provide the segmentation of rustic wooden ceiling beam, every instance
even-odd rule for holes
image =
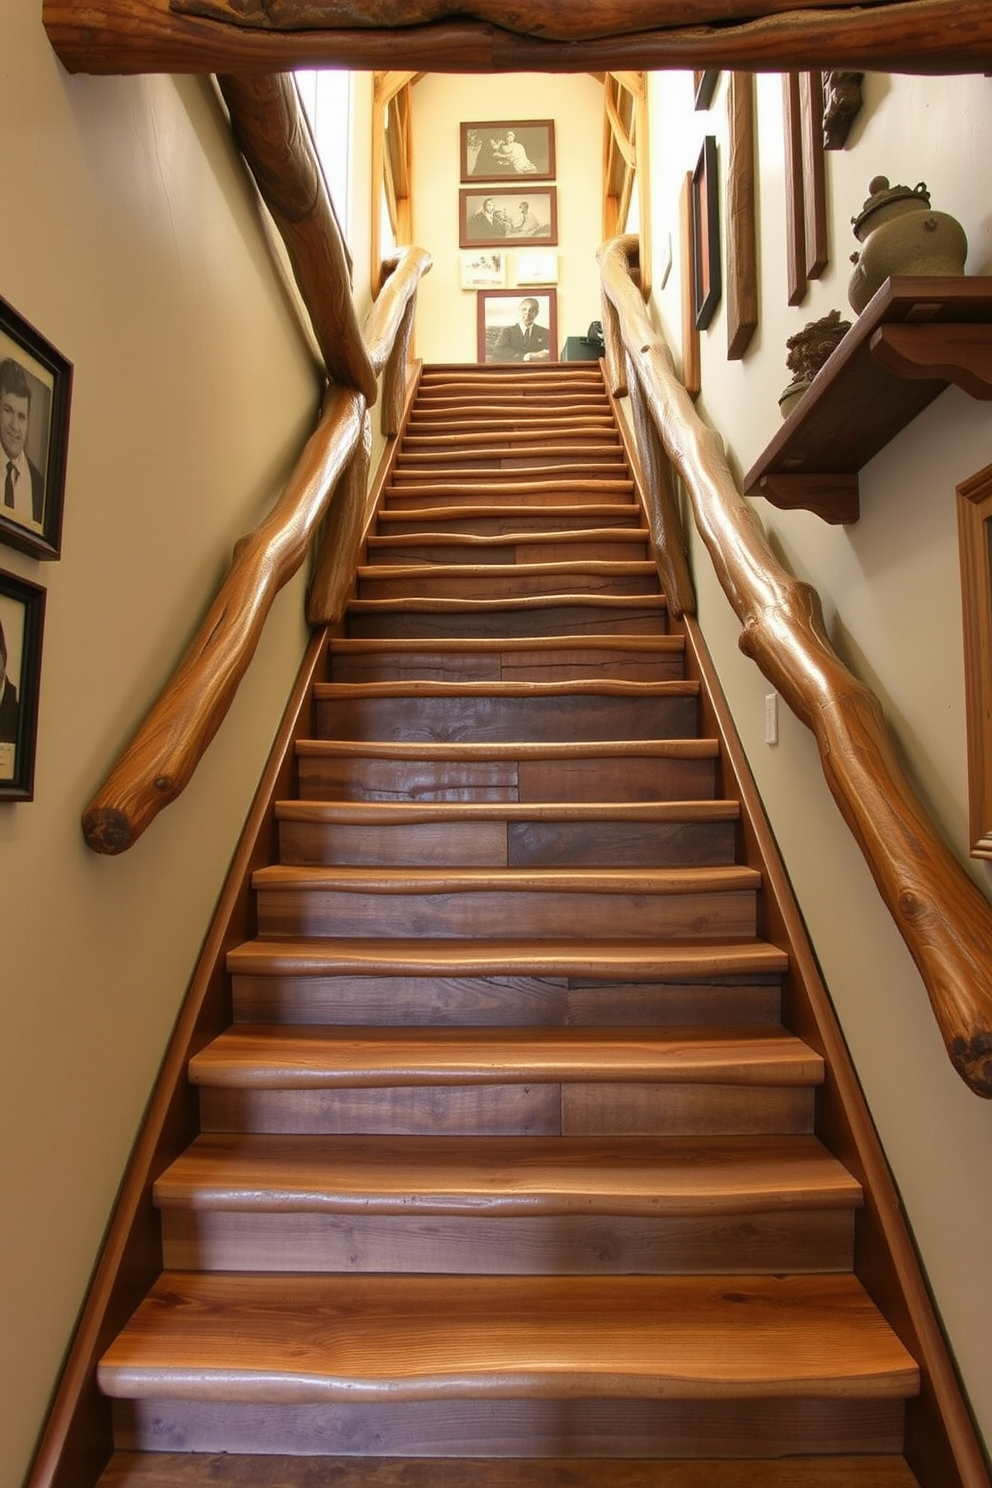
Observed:
[[[715,66],[761,71],[853,69],[935,74],[992,70],[992,7],[987,0],[876,0],[868,4],[842,0],[814,9],[804,0],[748,0],[661,0],[653,7],[645,0],[599,0],[592,13],[617,28],[594,39],[550,40],[470,18],[408,25],[401,4],[388,0],[391,25],[355,25],[355,15],[375,0],[355,0],[339,28],[277,30],[180,13],[161,0],[43,0],[43,20],[55,51],[68,71],[96,73],[283,71],[325,65],[386,72],[398,53],[420,71],[455,73],[534,71],[561,73],[709,68]],[[666,26],[654,20],[650,30],[620,30],[636,14],[663,15],[666,6],[696,24]],[[722,4],[750,13],[750,19],[697,22]],[[520,0],[521,26],[530,27],[528,0]],[[586,7],[566,7],[544,0],[547,9],[586,12]],[[530,0],[538,18],[543,0]]]

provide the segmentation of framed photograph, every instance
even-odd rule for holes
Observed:
[[[522,293],[517,288],[478,292],[478,362],[539,364],[557,360],[557,298],[555,289],[545,289],[532,293]]]
[[[500,287],[505,286],[507,281],[507,253],[502,249],[464,251],[461,255],[461,289],[466,290]]]
[[[969,810],[970,855],[977,859],[992,860],[992,466],[986,467],[956,487],[962,588]]]
[[[556,285],[558,280],[558,254],[554,250],[536,249],[521,249],[514,252],[514,282],[518,285]]]
[[[553,180],[555,176],[555,128],[553,120],[478,121],[460,124],[460,181]]]
[[[719,209],[716,138],[711,135],[705,137],[692,179],[692,218],[695,320],[697,328],[702,331],[708,327],[721,297],[722,283],[720,255]]]
[[[487,247],[533,242],[554,245],[558,243],[557,200],[556,188],[541,187],[534,191],[509,193],[461,189],[459,195],[459,243],[462,248]]]
[[[7,303],[0,298],[0,483],[4,489],[0,507],[0,542],[42,559],[59,559],[60,550],[72,372],[72,365]]]
[[[0,572],[0,801],[30,801],[33,797],[36,733],[40,687],[42,635],[46,592],[43,588],[6,572]]]

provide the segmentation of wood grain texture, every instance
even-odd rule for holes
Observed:
[[[917,1368],[852,1277],[685,1278],[277,1277],[165,1273],[102,1359],[98,1372],[101,1389],[112,1395],[293,1403],[483,1397],[700,1399],[802,1397],[905,1398],[918,1390]]]
[[[329,394],[319,426],[309,440],[286,487],[267,518],[237,546],[230,569],[177,670],[83,814],[83,829],[88,845],[97,852],[115,854],[131,846],[161,809],[181,793],[223,720],[257,646],[266,617],[280,588],[302,565],[315,529],[361,435],[365,403],[358,392],[335,390]]]
[[[364,344],[352,301],[350,260],[310,135],[309,127],[292,76],[278,74],[222,75],[217,79],[229,112],[233,134],[284,243],[331,382],[359,391],[368,406],[376,402],[377,390],[375,373]]]
[[[766,0],[741,7],[742,20],[728,19],[724,9],[719,22],[614,32],[615,11],[600,35],[585,39],[551,40],[530,34],[525,11],[516,35],[505,28],[506,11],[500,7],[497,24],[466,18],[405,24],[389,6],[388,27],[361,26],[358,12],[349,28],[276,32],[175,12],[167,0],[91,0],[83,10],[71,0],[44,0],[43,15],[49,38],[66,69],[93,73],[283,71],[329,64],[358,70],[389,71],[399,55],[415,70],[456,73],[515,71],[593,72],[722,67],[778,72],[784,69],[833,68],[934,73],[966,72],[992,66],[992,22],[985,0],[878,0],[870,5],[854,5],[847,0],[807,9],[808,0]],[[603,17],[601,5],[591,11],[567,12],[572,24],[589,28],[588,16]],[[552,6],[559,22],[562,8]]]
[[[787,1461],[735,1462],[724,1459],[666,1463],[653,1466],[596,1459],[553,1459],[501,1461],[481,1458],[400,1460],[336,1459],[334,1466],[334,1488],[468,1488],[588,1488],[795,1488],[800,1482],[803,1488],[918,1488],[918,1484],[901,1457],[794,1457]],[[250,1458],[196,1453],[139,1454],[117,1453],[97,1488],[215,1488],[219,1482],[230,1488],[327,1488],[327,1464],[311,1458],[285,1457]]]
[[[642,378],[657,428],[690,494],[696,522],[724,588],[743,626],[741,645],[816,736],[826,780],[872,871],[880,891],[921,973],[951,1061],[972,1091],[992,1098],[992,911],[983,895],[958,865],[916,797],[897,760],[877,699],[840,661],[828,639],[817,594],[786,571],[772,553],[728,469],[720,441],[696,416],[687,393],[674,376],[669,357],[625,274],[623,239],[600,252],[604,281],[622,316],[625,342]]]

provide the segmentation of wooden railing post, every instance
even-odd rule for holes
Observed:
[[[631,374],[640,384],[645,409],[688,493],[697,526],[723,588],[743,626],[740,644],[815,736],[826,781],[864,855],[881,894],[919,970],[952,1063],[975,1094],[992,1099],[992,908],[940,837],[900,767],[876,697],[845,666],[829,643],[818,594],[786,571],[773,554],[756,517],[731,477],[719,436],[703,424],[675,373],[669,350],[651,324],[626,268],[634,240],[618,239],[599,250],[604,292],[616,309]]]

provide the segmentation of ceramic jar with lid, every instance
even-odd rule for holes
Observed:
[[[965,232],[957,220],[948,214],[931,210],[931,195],[922,181],[915,187],[899,186],[891,187],[887,177],[879,176],[870,181],[869,195],[860,214],[852,220],[855,235],[864,246],[851,257],[856,266],[848,288],[849,302],[859,314],[879,288],[891,275],[963,275],[968,246]]]

